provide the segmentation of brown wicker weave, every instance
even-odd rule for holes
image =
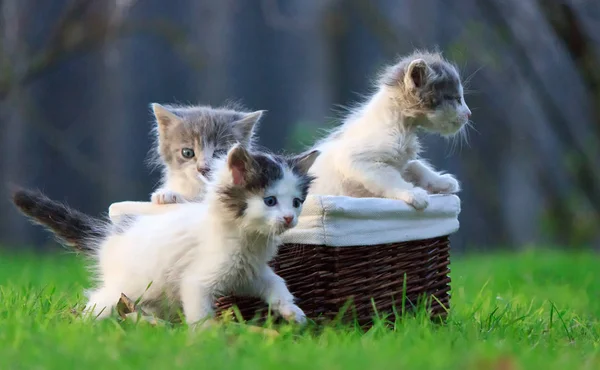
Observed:
[[[446,236],[437,238],[392,244],[369,246],[339,247],[304,245],[285,245],[281,247],[277,257],[271,264],[276,272],[285,279],[290,290],[297,299],[297,303],[310,319],[322,322],[336,318],[341,309],[352,299],[350,308],[346,307],[343,319],[353,319],[363,326],[370,326],[375,315],[372,299],[379,314],[394,314],[394,305],[397,312],[401,312],[403,289],[406,293],[405,308],[409,309],[425,296],[430,300],[430,312],[432,316],[444,317],[449,304],[449,240]],[[246,320],[259,316],[264,318],[267,313],[267,306],[256,298],[226,296],[217,300],[217,311],[220,313],[236,305]],[[404,289],[404,279],[406,273],[406,286]]]

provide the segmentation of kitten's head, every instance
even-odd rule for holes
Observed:
[[[386,69],[380,80],[384,87],[390,90],[394,98],[398,103],[404,114],[415,118],[418,125],[430,131],[445,135],[452,135],[459,131],[468,122],[471,112],[464,99],[463,88],[458,70],[453,64],[443,58],[440,53],[417,52],[403,58],[396,64]]]
[[[219,171],[215,172],[216,180],[216,186],[215,193],[219,201],[234,219],[239,221],[246,231],[254,232],[266,235],[280,234],[296,225],[313,178],[307,172],[321,152],[315,150],[308,153],[292,157],[287,157],[271,154],[250,152],[241,145],[235,145],[228,153],[222,164]]]
[[[183,173],[190,179],[198,179],[199,175],[206,176],[210,169],[216,157],[224,155],[237,142],[247,146],[252,144],[256,127],[264,111],[244,112],[233,109],[202,106],[183,107],[177,106],[164,106],[153,102],[151,106],[156,120],[156,136],[157,140],[155,160],[172,171]]]

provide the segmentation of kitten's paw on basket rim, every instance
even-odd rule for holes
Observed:
[[[442,194],[452,194],[456,193],[460,191],[460,184],[454,176],[450,174],[442,174],[435,180],[427,184],[426,189],[428,191],[431,193]]]
[[[429,204],[429,195],[425,189],[419,188],[416,188],[408,190],[397,190],[392,198],[404,201],[405,202],[417,210],[422,210],[426,208]]]

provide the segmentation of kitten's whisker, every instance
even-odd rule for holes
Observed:
[[[450,157],[450,156],[454,155],[457,145],[457,140],[456,135],[454,135],[448,138],[448,139],[450,142],[449,151],[446,156],[446,158]]]
[[[461,130],[461,140],[463,140],[467,146],[468,147],[470,148],[470,145],[468,133],[468,125],[465,125]]]
[[[464,126],[463,126],[457,135],[457,140],[458,152],[456,153],[462,153],[464,137],[463,136],[464,130]]]
[[[474,125],[473,121],[469,120],[466,125],[471,129],[477,133],[477,134],[481,134],[476,128]]]
[[[486,65],[482,65],[478,68],[466,78],[464,80],[463,85],[467,85],[471,82],[472,78]]]
[[[466,89],[464,90],[463,91],[463,95],[476,95],[481,93],[481,91],[472,89]]]

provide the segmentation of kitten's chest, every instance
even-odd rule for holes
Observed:
[[[420,150],[420,145],[416,137],[417,136],[399,136],[392,144],[388,146],[389,150],[389,163],[398,168],[403,168],[408,162],[417,158],[419,154]]]
[[[417,137],[412,137],[400,143],[400,155],[404,157],[408,160],[413,160],[417,158],[420,151],[420,144],[416,138]]]
[[[221,281],[217,290],[226,294],[247,286],[256,280],[265,264],[267,263],[264,249],[258,250],[250,250],[243,248],[230,253],[227,259],[222,262],[220,270]]]

